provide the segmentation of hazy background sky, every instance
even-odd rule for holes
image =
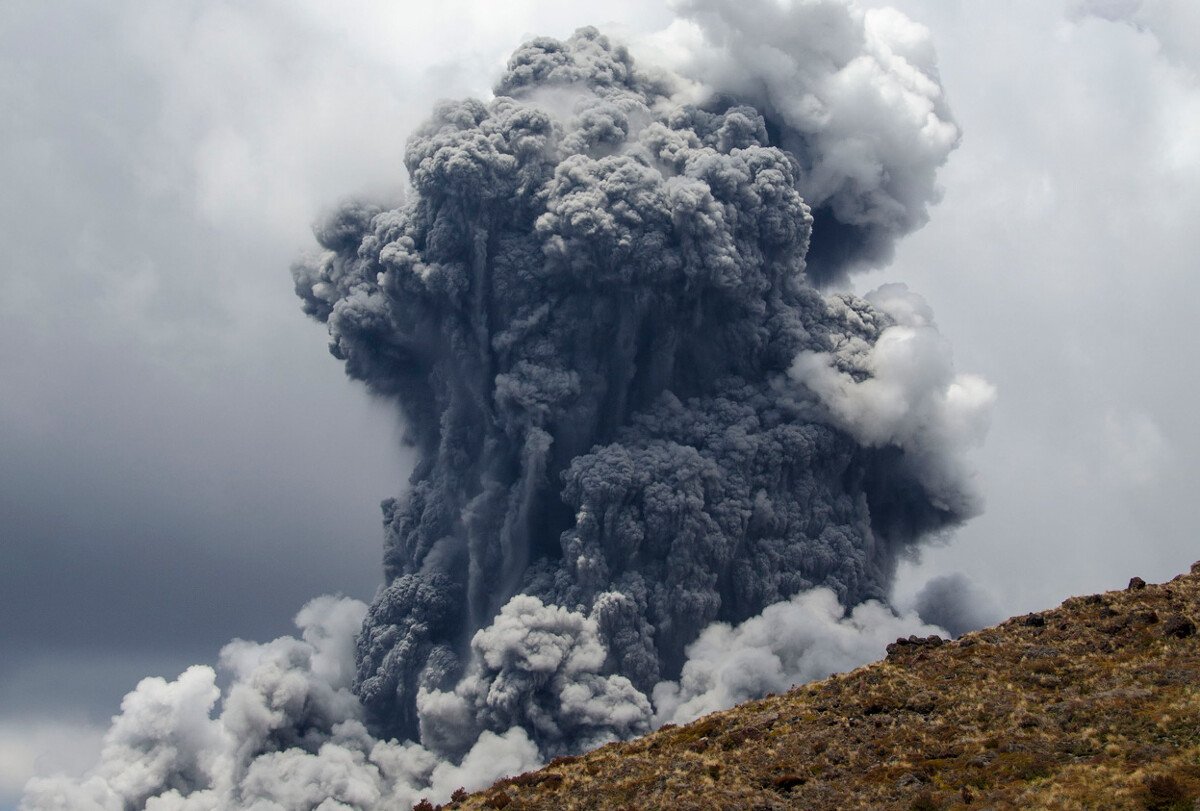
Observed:
[[[673,19],[665,2],[547,3],[231,0],[8,0],[0,6],[0,718],[0,808],[12,802],[29,773],[88,762],[122,695],[146,674],[173,677],[192,662],[210,662],[229,638],[267,639],[291,630],[290,618],[308,598],[328,591],[368,599],[380,577],[380,500],[402,489],[408,463],[392,416],[350,383],[325,349],[324,329],[301,315],[287,266],[313,243],[308,227],[320,211],[349,196],[401,188],[404,138],[437,98],[485,94],[510,50],[531,34],[565,37],[583,23],[645,35]],[[976,457],[988,511],[901,575],[896,596],[903,602],[933,575],[962,571],[991,593],[1004,615],[1052,606],[1067,596],[1123,586],[1131,575],[1164,581],[1200,557],[1194,515],[1200,441],[1196,412],[1200,347],[1193,312],[1200,298],[1200,5],[1191,0],[896,0],[893,5],[932,29],[947,93],[965,137],[940,176],[946,194],[927,227],[904,241],[892,266],[857,280],[857,291],[901,280],[928,299],[963,371],[982,373],[1000,390],[990,436]]]

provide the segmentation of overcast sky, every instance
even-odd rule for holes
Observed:
[[[350,383],[326,351],[324,330],[301,314],[287,267],[313,244],[309,229],[318,212],[349,196],[403,187],[403,141],[437,98],[486,94],[509,51],[531,34],[565,37],[582,24],[643,35],[667,26],[673,14],[660,2],[577,2],[452,0],[423,6],[379,0],[178,0],[6,0],[0,7],[0,630],[0,808],[31,773],[88,758],[121,697],[145,674],[173,677],[235,637],[266,639],[290,631],[290,618],[307,599],[327,591],[368,599],[380,578],[380,500],[402,489],[408,464],[393,416]],[[1200,479],[1199,340],[1192,311],[1200,295],[1200,5],[1191,0],[900,0],[890,3],[931,29],[963,142],[939,176],[946,193],[927,227],[904,241],[892,266],[856,281],[857,291],[900,280],[927,298],[962,370],[985,375],[999,391],[988,441],[975,457],[988,511],[902,573],[896,595],[903,602],[933,575],[962,571],[990,593],[1005,615],[1052,606],[1068,595],[1122,587],[1132,575],[1165,581],[1199,557],[1192,492]]]

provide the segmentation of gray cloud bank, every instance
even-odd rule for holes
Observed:
[[[515,52],[490,101],[444,102],[407,143],[410,200],[396,209],[364,202],[343,206],[315,230],[321,249],[293,269],[305,312],[329,326],[331,352],[375,395],[398,405],[418,459],[409,490],[385,504],[384,585],[370,606],[320,597],[301,612],[302,639],[230,643],[221,658],[233,681],[222,697],[211,668],[193,667],[173,683],[149,678],[127,697],[95,772],[79,782],[54,779],[31,782],[25,808],[374,808],[485,784],[499,774],[865,661],[919,621],[885,607],[898,561],[923,541],[977,513],[980,501],[961,453],[982,438],[994,392],[981,378],[957,374],[923,300],[896,284],[865,298],[827,290],[890,256],[895,239],[921,225],[936,194],[934,174],[958,140],[937,81],[928,34],[893,11],[866,11],[842,1],[794,4],[776,20],[755,4],[683,3],[685,22],[667,33],[678,61],[673,70],[641,70],[625,49],[588,28],[566,41],[535,39]],[[714,48],[724,55],[701,69],[692,54]]]

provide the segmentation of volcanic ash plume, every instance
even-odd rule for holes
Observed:
[[[897,559],[924,536],[958,522],[977,508],[957,451],[978,437],[992,389],[980,380],[955,375],[923,301],[896,285],[867,300],[844,294],[824,297],[814,284],[885,254],[881,246],[923,219],[936,169],[956,140],[930,69],[905,57],[929,50],[892,14],[873,17],[839,3],[793,3],[768,44],[780,58],[769,66],[740,56],[759,24],[749,6],[688,5],[734,67],[696,81],[639,71],[626,51],[588,28],[564,42],[538,38],[516,52],[491,101],[445,102],[409,142],[405,159],[415,195],[400,209],[346,206],[317,231],[324,253],[294,272],[307,312],[329,325],[332,352],[373,392],[397,402],[420,459],[408,493],[385,504],[385,587],[371,606],[359,641],[356,691],[379,730],[461,752],[483,730],[522,726],[550,754],[646,730],[654,685],[681,676],[688,646],[712,622],[740,623],[808,588],[828,587],[846,607],[887,596]],[[819,274],[804,259],[823,219],[830,221]],[[679,102],[699,88],[711,93],[701,105]],[[893,49],[884,35],[898,28],[908,37]],[[817,227],[805,197],[821,201]]]
[[[293,269],[305,311],[328,326],[333,354],[374,394],[397,404],[419,461],[404,495],[385,503],[384,585],[368,608],[352,601],[317,601],[299,619],[305,638],[230,645],[222,662],[233,678],[217,717],[213,670],[195,667],[172,684],[149,679],[127,698],[97,771],[84,783],[42,781],[31,786],[26,808],[393,808],[574,751],[867,660],[899,633],[926,629],[915,615],[899,618],[886,604],[898,559],[979,508],[961,452],[982,437],[993,392],[984,380],[957,374],[925,302],[898,284],[861,298],[827,290],[889,255],[894,240],[922,224],[935,194],[934,173],[958,140],[936,78],[927,32],[892,11],[868,12],[834,0],[683,0],[684,19],[657,41],[677,69],[643,73],[625,50],[588,28],[564,42],[538,38],[516,51],[491,101],[444,102],[407,143],[410,198],[401,208],[347,204],[316,229],[322,251]]]

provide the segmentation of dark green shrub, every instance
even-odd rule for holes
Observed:
[[[1146,782],[1143,798],[1143,804],[1148,811],[1191,811],[1193,804],[1191,794],[1181,782],[1172,776],[1168,775],[1160,775],[1149,778]]]

